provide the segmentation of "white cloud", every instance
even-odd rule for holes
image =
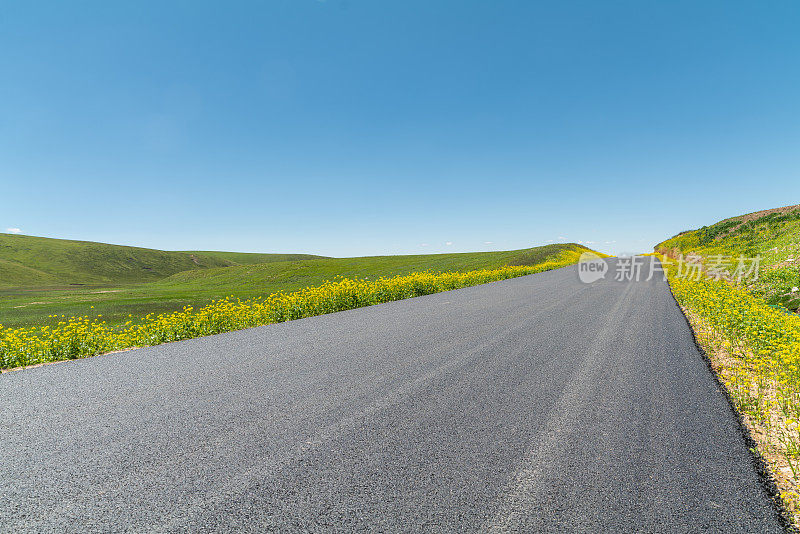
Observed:
[[[427,243],[423,243],[419,245],[422,247],[426,247],[430,245]]]
[[[597,242],[593,241],[585,241],[586,244],[594,244]]]
[[[551,239],[546,240],[547,243],[551,243],[555,240]]]
[[[446,246],[450,246],[454,244],[453,243],[449,241],[445,243]]]
[[[19,234],[23,231],[19,228],[7,228],[6,231],[8,233],[15,234]]]
[[[485,241],[484,244],[486,245],[490,245],[494,243],[491,241]]]
[[[565,240],[565,237],[563,236],[558,236],[558,238],[556,239],[561,240]]]

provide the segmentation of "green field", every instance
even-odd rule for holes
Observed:
[[[0,234],[0,266],[3,282],[0,286],[0,324],[9,327],[55,324],[61,316],[100,315],[111,325],[152,313],[175,311],[189,305],[197,307],[216,299],[232,296],[244,299],[316,285],[339,276],[371,279],[421,271],[463,271],[512,265],[535,265],[569,250],[580,251],[589,250],[577,244],[558,244],[513,251],[345,258],[325,258],[320,256],[197,251],[171,252],[96,243]]]
[[[706,259],[706,263],[716,257],[735,259],[742,255],[748,257],[760,257],[760,271],[758,280],[749,282],[746,287],[750,293],[775,306],[781,306],[791,311],[797,311],[800,306],[800,291],[791,291],[800,287],[800,204],[781,208],[771,209],[730,218],[699,229],[683,232],[657,245],[655,250],[671,255],[697,253]]]
[[[11,234],[0,234],[0,289],[56,287],[148,282],[162,279],[168,276],[183,271],[280,261],[322,258],[318,256],[300,254],[258,254],[203,251],[168,251],[81,241],[55,239]]]

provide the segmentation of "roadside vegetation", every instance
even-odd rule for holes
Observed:
[[[694,231],[684,232],[657,245],[656,250],[671,257],[693,254],[700,256],[705,265],[722,260],[722,267],[729,271],[734,270],[737,257],[759,257],[759,275],[757,279],[748,278],[741,287],[769,304],[796,313],[800,307],[800,204],[734,217]]]
[[[454,271],[427,271],[408,274],[379,276],[372,280],[359,277],[334,277],[315,286],[302,285],[300,289],[290,292],[281,291],[244,300],[233,296],[218,299],[200,307],[188,305],[177,311],[128,318],[122,325],[111,324],[100,314],[49,317],[55,323],[17,328],[0,325],[0,369],[4,369],[82,357],[134,347],[153,345],[377,304],[542,272],[575,263],[586,248],[572,244],[521,251],[442,255],[432,255],[427,264],[447,265],[459,259],[462,265],[474,265],[486,262],[508,261],[525,264]],[[424,256],[369,258],[358,258],[343,260],[309,260],[313,262],[331,262],[342,271],[343,262],[362,263],[384,272],[400,267],[401,258],[406,258],[403,268],[414,268],[422,263]],[[241,282],[247,271],[235,270],[231,272],[223,270],[209,276],[222,288],[231,288],[230,276]],[[288,276],[296,284],[306,282],[306,278]],[[195,280],[195,276],[185,274],[186,280]],[[257,270],[249,274],[264,274]]]
[[[163,274],[157,279],[126,281],[127,273],[118,277],[106,263],[118,264],[128,247],[84,243],[88,248],[96,245],[107,253],[82,267],[76,266],[78,273],[107,273],[111,281],[74,285],[20,285],[0,289],[0,324],[6,327],[56,326],[62,317],[102,315],[108,325],[119,326],[132,318],[179,311],[188,306],[199,308],[224,298],[247,300],[277,292],[291,292],[310,286],[317,286],[337,276],[370,280],[425,271],[466,271],[482,269],[495,269],[509,265],[535,265],[565,251],[588,250],[574,244],[556,244],[514,251],[509,251],[346,258],[326,258],[318,256],[274,254],[247,254],[224,252],[193,252],[165,254],[188,254],[227,263],[214,266],[210,260],[201,267],[190,261],[179,264],[185,269],[179,272],[160,262],[160,251],[140,250],[141,266]],[[46,248],[36,253],[53,258],[64,245],[61,240],[46,240],[41,244],[56,248],[52,251]],[[35,264],[18,255],[16,265],[27,267]],[[78,275],[65,274],[61,280],[77,279]],[[40,240],[21,235],[10,238]],[[143,251],[153,254],[147,259]],[[0,246],[0,259],[4,249]]]
[[[731,400],[741,416],[779,488],[780,496],[796,527],[800,527],[800,367],[800,318],[797,314],[798,265],[796,261],[800,234],[800,205],[732,218],[695,231],[685,232],[658,245],[655,249],[673,263],[667,270],[672,292],[683,310],[720,381],[726,388]],[[750,277],[738,277],[736,271],[737,261],[723,262],[722,257],[761,257],[756,270]],[[675,259],[684,259],[696,254],[702,269],[700,276],[682,276]]]

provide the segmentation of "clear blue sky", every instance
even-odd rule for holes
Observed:
[[[182,2],[5,2],[0,17],[0,186],[0,231],[18,228],[25,234],[100,241],[169,249],[208,249],[318,253],[338,256],[521,248],[561,240],[590,242],[606,252],[643,251],[674,233],[742,213],[800,202],[800,2],[683,1],[452,1],[298,0],[212,3],[193,0]]]

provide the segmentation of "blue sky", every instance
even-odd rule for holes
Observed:
[[[194,0],[183,2],[6,2],[0,20],[0,183],[3,194],[0,229],[18,229],[26,234],[165,248],[317,253],[338,256],[513,249],[563,240],[588,242],[605,252],[645,251],[676,232],[747,212],[800,202],[800,2],[443,1],[303,0],[210,3]]]

